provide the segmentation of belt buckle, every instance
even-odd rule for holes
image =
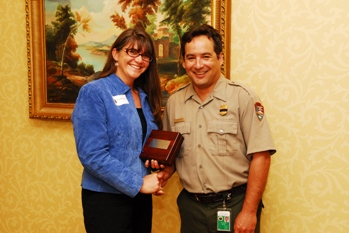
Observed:
[[[232,196],[231,198],[232,193],[230,191],[227,195],[227,197],[225,197],[225,200],[231,200]]]

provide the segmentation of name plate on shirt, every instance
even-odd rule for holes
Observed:
[[[179,151],[183,142],[184,138],[180,133],[176,132],[167,131],[159,130],[152,130],[151,134],[147,140],[145,145],[140,156],[143,161],[152,159],[156,160],[161,164],[168,166],[172,165],[175,159],[175,158]]]

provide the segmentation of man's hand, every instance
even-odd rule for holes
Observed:
[[[268,150],[263,152],[258,152],[253,154],[248,178],[246,194],[243,206],[241,211],[235,220],[234,225],[234,232],[239,233],[247,233],[254,232],[257,222],[257,213],[258,207],[262,197],[266,184],[269,170],[270,166],[270,154]]]
[[[158,176],[158,178],[161,178],[163,182],[162,185],[163,188],[167,183],[168,179],[172,176],[175,171],[175,167],[174,165],[170,166],[165,166],[161,164],[159,165],[158,161],[156,160],[151,160],[151,167],[154,169],[159,169]]]
[[[234,232],[237,233],[254,233],[257,221],[257,218],[255,213],[246,213],[242,211],[239,214],[235,220],[234,225]]]
[[[147,160],[145,163],[146,168],[147,167],[151,166],[152,170],[157,170],[156,173],[161,185],[161,190],[158,191],[153,193],[155,195],[163,195],[165,194],[162,188],[166,185],[168,180],[172,175],[175,171],[175,166],[164,166],[163,164],[159,164],[157,160],[150,160],[152,161]]]

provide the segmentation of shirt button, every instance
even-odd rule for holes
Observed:
[[[200,145],[199,143],[198,148],[201,148],[201,144]]]
[[[222,129],[220,129],[219,132],[221,134],[225,131]]]
[[[200,123],[199,128],[202,128],[202,125]]]
[[[198,107],[201,109],[203,109],[203,106]]]

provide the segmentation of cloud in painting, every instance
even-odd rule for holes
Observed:
[[[90,16],[91,20],[89,24],[92,31],[89,33],[84,32],[76,34],[76,41],[79,43],[84,43],[88,41],[103,41],[109,39],[111,36],[120,34],[121,30],[118,28],[116,28],[110,18],[110,16],[116,12],[120,14],[126,14],[121,12],[120,6],[117,1],[113,0],[106,0],[101,3],[99,1],[99,6],[100,10],[96,11],[97,7],[91,7],[91,3],[84,5],[80,4],[80,6],[72,6],[72,10],[78,12],[82,17],[86,17]],[[85,2],[94,2],[96,1],[91,1],[85,0]]]

